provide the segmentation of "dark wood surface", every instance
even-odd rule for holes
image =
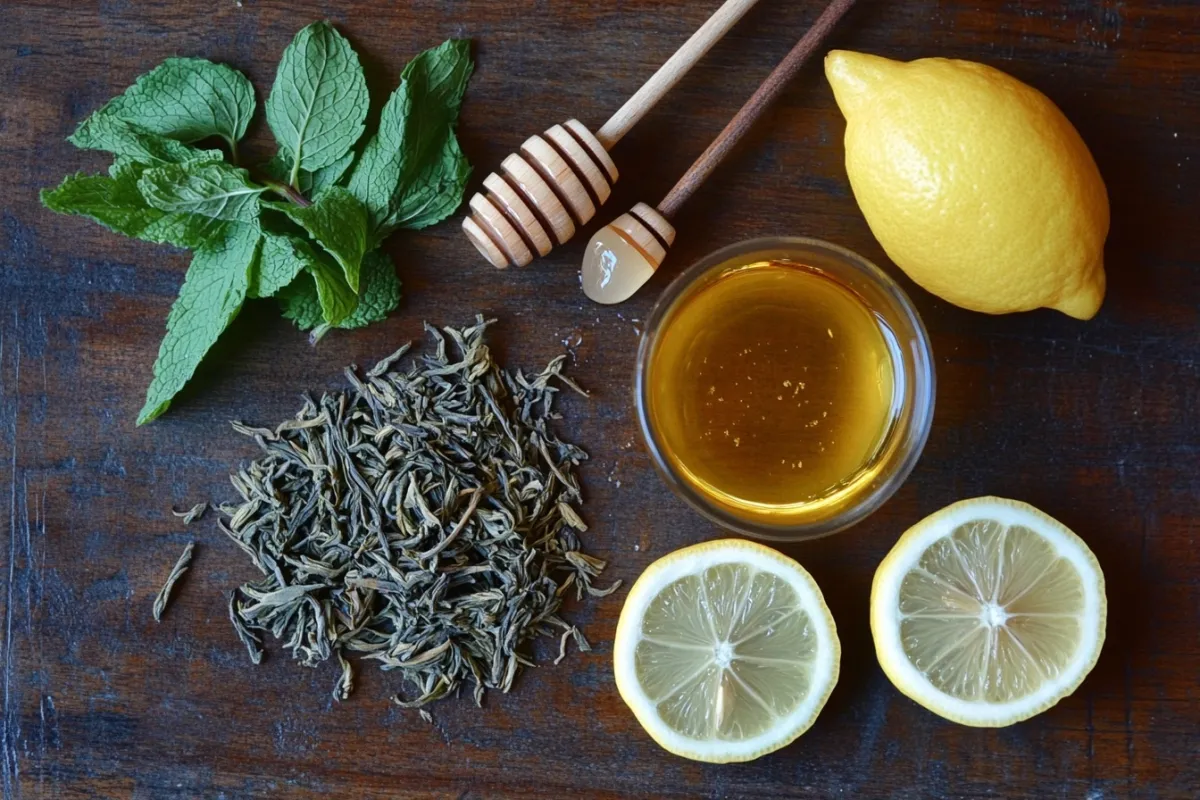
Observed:
[[[954,309],[905,281],[933,336],[939,383],[936,419],[926,452],[909,481],[882,510],[847,534],[788,548],[822,584],[845,647],[840,682],[816,726],[794,745],[746,766],[707,766],[668,756],[647,738],[617,696],[610,669],[611,641],[624,592],[572,609],[596,649],[526,673],[510,695],[436,705],[433,726],[388,703],[396,679],[367,668],[349,702],[330,700],[336,669],[303,670],[277,650],[257,669],[249,664],[226,619],[224,594],[254,571],[208,521],[184,530],[169,508],[231,495],[225,475],[254,450],[225,420],[273,423],[295,411],[299,391],[337,385],[344,364],[369,362],[420,333],[421,322],[462,323],[479,310],[500,317],[495,343],[510,364],[536,366],[571,344],[574,376],[595,391],[591,401],[568,401],[565,431],[593,454],[584,471],[589,546],[627,583],[659,555],[721,533],[675,500],[654,475],[631,417],[630,380],[640,326],[657,294],[683,265],[717,247],[758,234],[809,234],[849,246],[897,273],[872,237],[851,196],[842,164],[842,121],[817,63],[812,65],[677,218],[678,243],[663,270],[635,300],[614,309],[589,305],[577,287],[582,238],[529,268],[501,274],[483,264],[452,222],[390,241],[407,289],[401,309],[383,324],[310,345],[266,304],[248,307],[185,395],[162,420],[140,430],[132,425],[187,257],[41,210],[35,192],[77,169],[100,171],[105,160],[63,141],[82,117],[169,55],[201,55],[245,70],[263,97],[281,50],[303,23],[329,16],[359,48],[374,96],[384,96],[409,56],[452,35],[475,39],[478,69],[466,101],[460,137],[480,179],[527,136],[571,115],[597,127],[717,5],[716,0],[592,2],[67,2],[4,2],[0,17],[0,573],[4,797],[339,797],[660,796],[1192,798],[1200,794],[1200,210],[1200,6],[1192,2],[955,2],[860,2],[836,30],[831,44],[905,59],[934,55],[979,59],[1045,91],[1078,127],[1094,153],[1112,196],[1108,299],[1096,320],[1082,323],[1050,311],[994,318]],[[908,524],[952,501],[988,492],[1029,500],[1076,529],[1096,551],[1108,579],[1109,636],[1097,668],[1076,694],[1035,719],[1004,730],[971,730],[939,719],[897,694],[876,665],[867,624],[868,583],[880,559]],[[623,174],[609,211],[660,198],[818,14],[820,3],[764,0],[614,152]],[[151,601],[184,542],[199,540],[194,565],[161,625],[151,621]],[[259,119],[252,140],[265,149],[270,137]]]

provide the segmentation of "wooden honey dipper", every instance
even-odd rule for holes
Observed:
[[[555,244],[563,244],[573,236],[578,225],[586,224],[610,195],[612,185],[618,178],[618,171],[608,152],[758,0],[727,0],[594,135],[575,118],[549,128],[543,136],[532,136],[484,181],[484,191],[474,194],[469,203],[470,212],[463,222],[464,233],[486,259],[498,268],[527,265],[537,255],[545,256]]]
[[[855,0],[833,0],[800,40],[760,86],[717,137],[655,208],[641,202],[596,233],[586,249],[581,270],[582,287],[589,298],[603,304],[617,304],[629,298],[648,281],[662,262],[675,237],[675,230],[669,220],[730,152],[820,45],[838,21],[853,4]]]

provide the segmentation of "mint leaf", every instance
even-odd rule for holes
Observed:
[[[136,177],[122,178],[100,175],[91,176],[78,173],[67,177],[56,189],[45,189],[40,192],[40,198],[44,206],[59,213],[84,216],[115,232],[135,238],[151,223],[161,218],[164,212],[150,207],[145,201],[138,190]]]
[[[307,266],[306,272],[300,276],[280,294],[280,301],[284,317],[294,321],[302,330],[309,330],[315,327],[337,325],[354,313],[358,305],[358,297],[350,290],[335,267],[314,252],[314,258]]]
[[[324,317],[316,285],[312,276],[303,272],[295,281],[279,293],[278,297],[282,315],[302,330],[307,331],[324,324]]]
[[[352,150],[333,163],[314,171],[300,170],[297,175],[297,182],[295,188],[307,197],[311,197],[322,190],[337,183],[343,176],[354,160],[355,154]],[[278,154],[262,165],[263,171],[273,178],[286,183],[290,182],[290,162],[283,156]]]
[[[327,22],[317,22],[302,29],[284,51],[266,107],[267,120],[289,165],[289,183],[296,187],[300,169],[313,171],[334,163],[347,153],[362,134],[369,101],[367,86],[359,60],[347,41]]]
[[[115,232],[134,238],[186,248],[197,248],[219,233],[225,223],[209,218],[186,214],[170,214],[147,203],[138,188],[138,180],[146,168],[142,165],[119,161],[113,165],[110,176],[90,176],[79,174],[67,177],[57,189],[41,191],[41,200],[46,207],[56,212],[87,217]]]
[[[264,232],[262,250],[256,272],[252,279],[248,295],[252,298],[264,298],[274,296],[291,283],[317,258],[310,245],[302,239],[289,235]]]
[[[241,308],[260,249],[261,236],[256,226],[231,222],[219,238],[196,252],[179,295],[168,317],[167,328],[154,369],[154,377],[148,389],[146,402],[136,422],[140,425],[155,419],[165,411],[174,397],[193,375],[200,361]]]
[[[191,142],[218,135],[236,152],[236,143],[244,134],[255,109],[254,89],[244,75],[229,67],[198,58],[170,58],[150,72],[142,76],[122,94],[113,99],[83,122],[72,139],[78,146],[93,149],[95,138],[104,136],[100,128],[104,120],[117,120],[135,125],[148,132],[184,142]]]
[[[428,163],[411,181],[402,185],[393,200],[391,212],[381,225],[385,234],[396,228],[419,229],[435,224],[450,216],[461,204],[468,179],[472,170],[455,137],[451,135],[445,140],[443,148],[437,159]]]
[[[374,250],[363,258],[362,287],[357,308],[353,313],[334,327],[344,329],[360,328],[375,322],[382,321],[398,305],[401,294],[401,286],[391,259],[380,250]]]
[[[358,296],[346,283],[343,277],[336,268],[323,258],[317,258],[309,267],[309,273],[314,280],[323,317],[326,323],[333,325],[340,323],[354,312],[358,304]]]
[[[258,197],[266,188],[250,182],[247,171],[222,162],[192,162],[185,164],[173,164],[146,170],[137,183],[143,196],[149,204],[164,211],[188,213],[216,219],[244,222],[255,222],[258,216]]]
[[[377,249],[366,255],[363,261],[362,290],[357,307],[349,316],[331,323],[324,314],[318,287],[310,275],[303,275],[281,292],[279,297],[282,314],[303,330],[323,328],[355,329],[382,320],[397,306],[401,295],[401,285],[390,258]]]
[[[367,248],[368,217],[366,209],[346,188],[332,185],[317,195],[310,206],[302,206],[292,203],[268,202],[263,204],[281,212],[311,235],[316,242],[334,258],[342,268],[346,282],[354,294],[358,292],[362,258]]]
[[[134,162],[151,165],[156,165],[197,161],[220,161],[224,157],[220,150],[200,150],[173,139],[154,133],[139,126],[111,116],[99,116],[95,114],[86,120],[68,140],[80,148],[102,150]]]
[[[465,87],[473,69],[469,40],[450,40],[415,57],[401,73],[401,83],[384,106],[377,134],[368,141],[347,187],[367,206],[371,214],[372,242],[379,242],[396,227],[423,227],[445,218],[459,205],[470,168],[458,147],[454,132]]]

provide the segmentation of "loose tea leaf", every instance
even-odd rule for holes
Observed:
[[[174,566],[154,602],[153,609],[153,617],[156,622],[161,621],[161,617],[170,599],[171,593],[175,584],[189,568],[195,545],[194,541],[188,543]]]
[[[306,667],[336,658],[342,670],[333,695],[345,698],[353,684],[350,653],[401,673],[411,690],[396,703],[415,708],[471,685],[477,705],[488,688],[508,691],[521,667],[534,663],[527,647],[533,637],[561,631],[586,649],[582,634],[559,615],[564,596],[574,584],[576,596],[609,593],[591,585],[606,563],[581,552],[579,530],[585,527],[574,506],[581,498],[574,469],[587,455],[548,430],[558,383],[583,392],[561,375],[562,355],[535,377],[499,368],[484,341],[488,323],[481,318],[466,330],[426,328],[434,342],[433,352],[411,358],[405,346],[364,375],[346,370],[351,390],[307,400],[297,416],[272,430],[234,423],[235,430],[254,438],[264,455],[230,477],[241,503],[222,506],[221,528],[249,557],[264,577],[241,586],[230,600],[230,618],[255,663],[262,657],[258,633],[270,633]]]
[[[202,517],[204,513],[208,510],[208,503],[204,502],[195,505],[186,511],[181,512],[172,510],[173,515],[181,519],[183,525],[188,525]]]

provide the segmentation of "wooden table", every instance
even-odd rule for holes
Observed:
[[[35,193],[77,170],[100,171],[104,159],[63,141],[82,117],[169,55],[201,55],[245,70],[263,97],[282,49],[302,24],[329,14],[359,49],[375,96],[389,92],[408,57],[452,35],[475,39],[478,68],[465,107],[460,136],[480,179],[529,134],[571,115],[598,126],[716,6],[716,0],[597,2],[67,2],[5,2],[0,29],[0,187],[0,544],[4,797],[332,797],[665,796],[1185,798],[1200,795],[1200,279],[1200,7],[1190,2],[863,2],[839,28],[833,45],[907,59],[937,54],[994,64],[1044,91],[1065,110],[1091,147],[1109,187],[1114,218],[1107,252],[1109,296],[1098,318],[1084,324],[1050,311],[994,318],[959,310],[912,286],[886,259],[855,205],[843,168],[842,119],[815,64],[678,218],[679,241],[661,273],[633,302],[605,309],[586,302],[576,283],[582,238],[528,269],[500,274],[482,263],[452,222],[391,240],[407,297],[386,324],[329,336],[314,349],[265,303],[244,312],[193,385],[162,420],[139,430],[132,425],[187,257],[42,210]],[[254,450],[224,422],[233,417],[271,424],[294,412],[299,391],[336,386],[345,363],[367,363],[421,333],[421,322],[464,323],[478,310],[500,317],[495,343],[509,364],[537,366],[570,344],[574,375],[595,392],[591,401],[568,401],[565,429],[594,456],[584,470],[589,545],[627,583],[666,551],[721,534],[663,488],[642,448],[631,413],[630,380],[641,323],[663,286],[689,261],[739,238],[805,233],[846,245],[890,269],[912,293],[933,337],[939,382],[936,422],[918,469],[886,507],[850,533],[788,548],[821,582],[845,647],[840,682],[817,725],[795,745],[746,766],[704,766],[667,755],[648,739],[617,696],[610,669],[611,641],[624,592],[572,609],[596,649],[526,673],[510,695],[435,705],[433,726],[387,702],[397,679],[366,668],[350,701],[332,702],[335,667],[306,671],[277,650],[253,668],[226,621],[225,594],[254,571],[208,520],[185,530],[169,509],[231,494],[226,473]],[[1109,637],[1098,666],[1076,694],[1037,718],[1005,730],[971,730],[939,719],[898,694],[876,665],[867,624],[868,585],[879,561],[906,526],[951,501],[987,492],[1028,500],[1063,520],[1090,542],[1107,574]],[[615,151],[623,174],[609,211],[661,196],[814,18],[819,4],[763,1]],[[198,539],[197,560],[161,625],[150,619],[151,600],[183,543]],[[264,152],[271,138],[260,118],[251,138]]]

